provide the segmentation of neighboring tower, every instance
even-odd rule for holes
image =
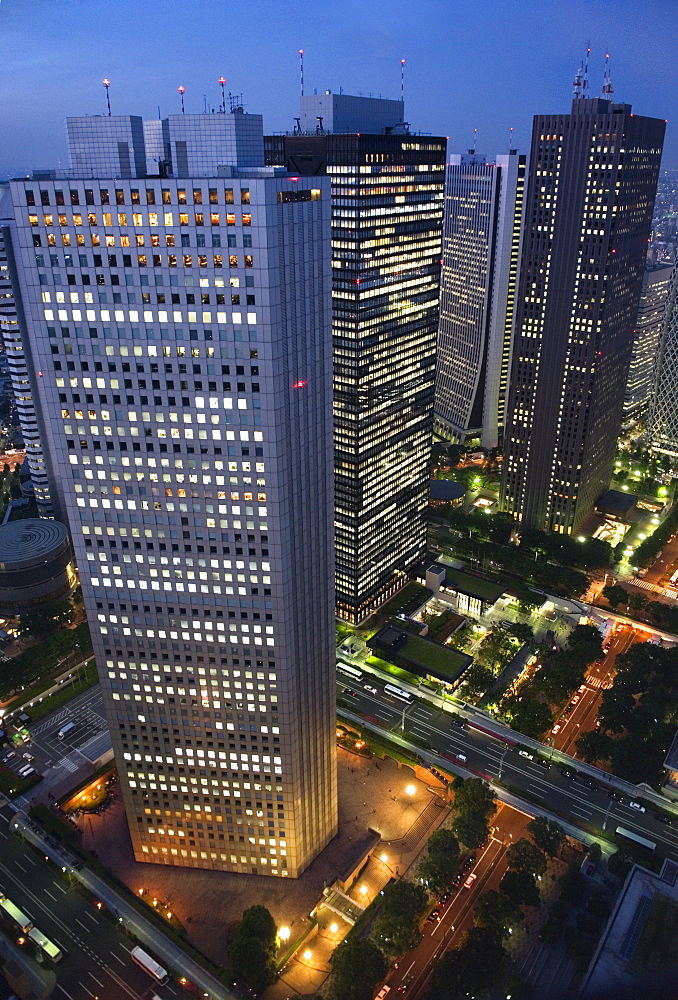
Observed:
[[[672,269],[668,264],[652,265],[648,263],[643,276],[643,283],[636,324],[633,348],[624,404],[623,418],[624,426],[628,428],[640,421],[646,420],[653,390],[655,370],[665,309],[669,288]]]
[[[460,443],[475,440],[490,450],[500,443],[504,423],[520,238],[526,159],[514,150],[490,163],[471,149],[468,154],[451,156],[446,171],[446,185],[435,411],[436,430],[442,435]]]
[[[632,114],[630,105],[583,98],[574,100],[570,115],[538,115],[534,120],[525,208],[510,390],[504,445],[501,507],[525,525],[567,533],[577,529],[591,512],[598,496],[608,487],[620,425],[665,127],[664,121]]]
[[[446,139],[409,133],[402,119],[402,103],[334,94],[331,105],[334,123],[341,122],[342,133],[303,133],[266,137],[267,163],[282,164],[297,174],[329,174],[332,185],[332,237],[334,353],[336,604],[338,617],[354,623],[364,620],[406,581],[409,568],[424,556],[426,548],[430,444],[432,431]],[[369,118],[373,132],[365,134],[360,125]]]
[[[21,336],[30,343],[60,505],[70,524],[136,860],[280,876],[298,876],[337,833],[332,448],[332,377],[329,183],[323,178],[303,182],[257,164],[262,147],[259,117],[259,141],[244,143],[235,165],[216,165],[240,123],[223,114],[167,121],[167,139],[174,158],[207,167],[189,178],[145,176],[146,149],[129,158],[144,171],[127,179],[97,173],[96,162],[117,156],[116,118],[87,120],[93,160],[78,146],[79,171],[46,182],[14,181],[2,206],[14,258]],[[81,119],[68,129],[82,141]]]
[[[678,264],[673,270],[668,297],[665,308],[655,375],[655,382],[648,423],[647,442],[652,449],[667,455],[678,461]]]
[[[54,512],[50,473],[44,448],[40,417],[35,405],[36,381],[40,376],[31,360],[30,347],[22,332],[18,318],[11,277],[11,250],[5,246],[4,232],[0,229],[0,331],[6,354],[18,419],[26,451],[26,461],[30,470],[36,505],[41,517],[53,518]],[[0,188],[0,199],[7,187],[3,184]]]

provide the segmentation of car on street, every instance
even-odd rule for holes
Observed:
[[[580,699],[581,696],[579,694],[575,694],[572,698],[572,702],[571,702],[573,705],[577,703]]]
[[[440,919],[439,909],[433,909],[426,919],[429,922],[433,923],[437,923]]]
[[[476,873],[471,873],[467,878],[464,883],[464,889],[470,889],[477,877]]]
[[[558,733],[559,732],[561,728],[561,724],[557,723],[552,729],[551,731],[554,735]]]
[[[646,811],[644,806],[639,803],[635,801],[630,801],[628,805],[630,809],[631,808],[639,812],[643,813]]]
[[[376,996],[374,1000],[383,1000],[389,994],[392,988],[388,985],[384,985],[380,990]]]
[[[363,686],[364,690],[374,695],[378,695],[378,689],[375,687],[369,684],[364,684]]]
[[[448,902],[451,897],[451,893],[448,892],[443,893],[438,901],[438,906],[445,906]]]
[[[537,763],[541,766],[546,769],[550,769],[551,765],[552,766],[550,761],[543,758],[537,759]]]
[[[402,982],[399,986],[397,992],[402,994],[406,993],[409,987],[413,980],[414,976],[411,974],[404,978]]]
[[[560,771],[563,776],[569,779],[574,779],[576,776],[576,771],[570,768],[566,767],[560,767]]]
[[[661,814],[657,814],[658,821],[666,825],[672,825],[672,818],[663,813]]]
[[[31,761],[34,759],[34,755],[31,754],[27,752],[26,752],[22,754],[23,759],[28,760],[26,761]]]
[[[534,755],[524,750],[520,750],[519,752],[519,756],[523,757],[530,760],[534,760]]]

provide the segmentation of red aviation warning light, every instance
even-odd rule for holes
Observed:
[[[303,379],[302,379],[295,381],[293,384],[293,388],[303,388],[307,386],[307,380]]]

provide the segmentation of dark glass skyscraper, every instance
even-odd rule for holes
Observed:
[[[345,101],[343,128],[351,127],[346,114],[356,108],[356,132],[310,132],[267,137],[266,159],[269,164],[281,164],[297,174],[328,174],[331,178],[333,285],[336,583],[338,616],[350,622],[360,622],[403,584],[408,568],[425,554],[430,442],[432,430],[446,138],[412,135],[393,113],[403,112],[400,102],[373,102],[386,104],[381,133],[362,134],[357,128],[370,100],[332,94],[334,120]]]
[[[526,525],[567,533],[577,529],[588,516],[599,494],[608,487],[621,418],[665,127],[664,121],[632,114],[630,105],[596,99],[574,99],[570,115],[539,115],[534,118],[516,316],[516,324],[502,476],[502,507]]]

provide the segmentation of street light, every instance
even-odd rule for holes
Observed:
[[[307,961],[311,959],[312,957],[312,952],[310,949],[306,949],[303,954],[303,958]]]
[[[338,926],[336,923],[332,923],[329,928],[330,932],[334,934],[338,932]]]
[[[415,794],[416,790],[415,786],[411,784],[410,784],[406,786],[405,791],[407,795],[411,797]]]
[[[290,928],[286,926],[283,926],[278,929],[278,937],[282,942],[286,942],[290,937],[291,933]]]

